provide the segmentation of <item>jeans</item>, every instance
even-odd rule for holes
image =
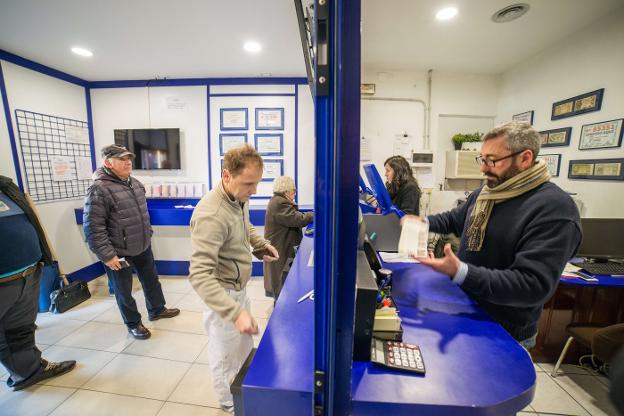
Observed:
[[[226,321],[210,308],[206,308],[203,315],[204,325],[209,338],[208,347],[211,352],[209,362],[213,378],[213,385],[221,406],[227,407],[233,405],[233,398],[229,387],[254,346],[252,335],[239,333],[232,321]],[[239,303],[242,307],[251,313],[250,302],[247,297],[245,289],[238,291],[231,289],[225,289],[229,296]]]
[[[105,270],[112,285],[117,303],[124,322],[128,328],[134,328],[141,324],[141,316],[137,308],[136,303],[131,293],[132,289],[133,269],[136,269],[139,280],[142,286],[146,302],[147,309],[150,316],[154,316],[164,310],[165,306],[165,301],[161,285],[159,281],[151,248],[150,246],[146,251],[136,256],[125,256],[125,258],[131,266],[117,270],[113,270],[105,266]]]
[[[42,265],[39,264],[35,272],[27,277],[4,283],[0,283],[0,361],[9,373],[7,384],[10,388],[35,374],[41,367],[41,351],[35,346],[35,322],[37,315]]]

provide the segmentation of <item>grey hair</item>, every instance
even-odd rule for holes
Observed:
[[[273,193],[283,193],[296,190],[295,182],[291,177],[287,176],[280,176],[274,180],[273,185]]]
[[[535,161],[540,149],[540,134],[527,122],[509,121],[495,127],[483,136],[482,140],[483,142],[500,137],[505,137],[506,143],[506,148],[512,153],[519,152],[528,149],[532,151],[533,155],[533,160]]]

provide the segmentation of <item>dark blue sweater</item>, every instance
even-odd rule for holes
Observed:
[[[566,263],[575,253],[581,241],[581,233],[579,213],[572,199],[555,184],[548,182],[518,197],[494,205],[487,227],[481,251],[467,251],[466,231],[473,208],[480,190],[473,192],[465,203],[451,211],[428,217],[431,231],[446,234],[452,233],[462,237],[458,257],[468,265],[468,272],[461,286],[484,310],[516,339],[522,341],[537,333],[537,324],[544,304],[553,294]]]

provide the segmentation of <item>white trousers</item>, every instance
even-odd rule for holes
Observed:
[[[208,337],[209,363],[212,373],[214,388],[221,406],[233,406],[233,398],[230,392],[230,385],[253,348],[253,340],[251,335],[239,333],[233,322],[224,320],[210,308],[206,308],[203,315],[204,324]],[[226,289],[227,294],[240,304],[246,310],[251,313],[250,303],[245,290],[237,291],[230,289]]]

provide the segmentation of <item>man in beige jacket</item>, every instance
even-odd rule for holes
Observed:
[[[193,213],[191,220],[191,233],[192,251],[189,277],[192,286],[207,306],[204,316],[204,324],[209,337],[210,365],[213,376],[213,384],[222,409],[233,413],[233,400],[229,389],[232,381],[253,347],[252,334],[257,333],[257,324],[250,312],[250,303],[245,290],[251,275],[252,251],[264,250],[263,261],[274,261],[279,258],[277,250],[266,240],[259,236],[249,220],[249,197],[255,193],[263,172],[263,161],[254,148],[247,144],[227,152],[224,156],[222,178],[218,185],[202,198]]]

